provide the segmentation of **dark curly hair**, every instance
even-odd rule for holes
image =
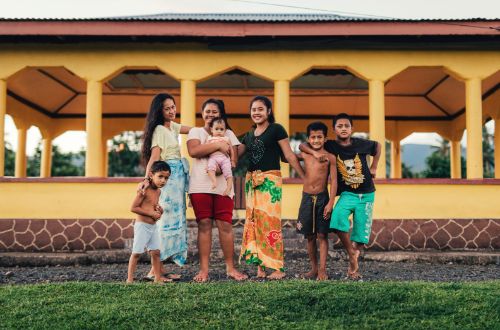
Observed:
[[[169,99],[173,101],[175,105],[175,100],[172,95],[165,93],[160,93],[155,96],[151,102],[150,109],[147,115],[142,139],[143,140],[141,153],[142,155],[142,161],[145,167],[146,166],[151,156],[151,151],[152,137],[156,126],[160,125],[164,125],[165,121],[163,111],[163,107],[165,100]]]

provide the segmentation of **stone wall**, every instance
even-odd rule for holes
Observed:
[[[120,249],[128,247],[133,236],[133,227],[131,219],[73,220],[64,219],[54,220],[0,219],[0,252],[29,251],[49,252],[62,251],[77,251],[107,249]],[[500,249],[500,219],[448,219],[442,220],[417,219],[413,220],[374,220],[370,242],[368,248],[372,250],[418,250],[429,249],[444,250],[483,249],[496,250]],[[293,220],[283,222],[283,234],[286,249],[304,248],[305,243],[301,235],[296,234]],[[194,221],[189,221],[189,245],[191,252],[196,249],[196,225]],[[236,220],[234,225],[236,252],[241,242],[243,220]],[[341,247],[340,242],[336,236],[332,235],[332,242],[334,247]],[[213,249],[217,250],[220,246],[214,241]]]

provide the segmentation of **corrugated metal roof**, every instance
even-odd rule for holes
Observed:
[[[446,19],[426,19],[422,18],[414,19],[409,19],[389,18],[373,16],[347,16],[334,14],[316,13],[293,14],[289,13],[284,14],[274,13],[265,14],[263,13],[161,13],[163,14],[128,16],[93,18],[0,18],[1,21],[203,21],[226,22],[306,22],[363,21],[397,21],[401,22],[422,21],[493,21],[500,20],[500,18],[468,18]]]

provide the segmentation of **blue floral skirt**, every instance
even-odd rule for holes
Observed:
[[[181,267],[185,264],[187,257],[187,236],[186,213],[186,194],[188,186],[189,174],[189,165],[186,159],[166,160],[171,169],[171,174],[165,186],[161,189],[160,204],[164,210],[163,214],[156,224],[160,235],[160,243],[161,260],[171,259],[175,263]]]

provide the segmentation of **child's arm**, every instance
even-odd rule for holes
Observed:
[[[179,132],[181,133],[179,134],[188,134],[190,130],[193,127],[187,126],[182,125]]]
[[[132,204],[131,208],[131,212],[135,213],[136,214],[151,218],[155,221],[160,218],[162,213],[155,207],[155,210],[152,212],[145,210],[142,206],[142,204],[145,198],[145,195],[139,192],[138,192],[135,197]]]
[[[326,154],[317,152],[318,151],[313,150],[307,142],[306,142],[299,144],[299,149],[300,151],[311,155],[315,157],[319,162],[327,161],[327,157],[328,158]]]
[[[238,158],[244,155],[246,151],[246,146],[245,144],[241,144],[237,146],[237,150]]]
[[[297,158],[302,161],[303,159],[304,161],[304,153],[300,152],[296,154]]]
[[[375,155],[374,155],[372,163],[370,167],[370,172],[373,178],[375,178],[378,164],[380,158],[381,152],[381,145],[379,142],[375,142],[377,143],[377,150]]]
[[[238,156],[237,146],[232,146],[230,149],[230,154],[231,164],[232,168],[235,168],[237,164],[237,160]]]
[[[279,140],[278,143],[285,157],[288,162],[297,173],[299,177],[303,179],[305,175],[304,171],[297,158],[296,154],[292,151],[288,138],[284,138],[286,139]]]
[[[323,216],[326,220],[330,217],[333,207],[334,204],[337,191],[337,184],[338,186],[337,179],[336,158],[332,155],[328,155],[328,159],[330,163],[330,169],[329,167],[330,176],[330,199],[328,203],[325,207]]]

